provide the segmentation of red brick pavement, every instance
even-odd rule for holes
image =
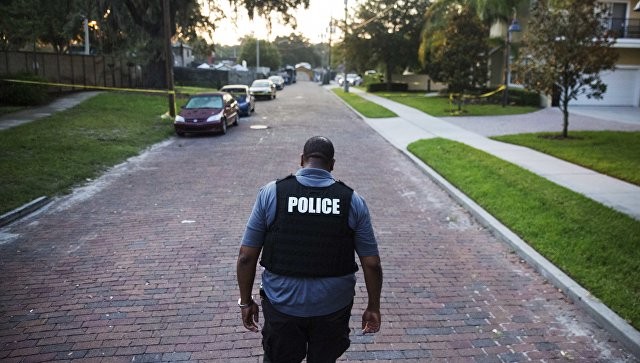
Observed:
[[[385,276],[382,299],[383,326],[380,334],[364,336],[356,331],[366,299],[361,273],[352,320],[352,345],[341,361],[434,361],[465,362],[580,361],[636,361],[586,315],[480,225],[408,160],[324,89],[312,83],[300,82],[281,91],[275,101],[258,102],[256,115],[243,120],[226,135],[181,138],[150,151],[145,156],[109,173],[110,179],[85,198],[58,200],[37,216],[27,218],[3,230],[4,244],[0,245],[0,361],[7,362],[36,362],[40,361],[129,362],[184,361],[261,362],[260,336],[242,329],[236,304],[235,261],[242,233],[259,185],[297,170],[302,143],[311,135],[322,134],[332,138],[337,150],[335,176],[355,188],[368,202],[380,247]],[[268,130],[249,129],[254,124],[268,124]]]

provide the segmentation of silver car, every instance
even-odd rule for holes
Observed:
[[[285,81],[284,78],[278,75],[273,75],[275,76],[270,76],[269,79],[270,80],[276,85],[276,89],[278,90],[282,90],[283,89],[285,85]]]
[[[256,99],[261,98],[271,99],[271,100],[276,98],[276,86],[271,80],[265,79],[254,80],[249,89],[250,94],[254,96]]]

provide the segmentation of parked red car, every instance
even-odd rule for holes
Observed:
[[[174,123],[176,134],[182,136],[188,133],[202,133],[217,132],[225,134],[228,126],[237,125],[239,116],[237,102],[229,93],[223,92],[213,92],[193,95],[175,118]]]

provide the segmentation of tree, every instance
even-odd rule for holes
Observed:
[[[243,39],[238,61],[246,60],[248,66],[253,66],[254,68],[257,64],[257,52],[259,46],[259,63],[261,67],[268,67],[271,69],[278,69],[282,63],[280,54],[277,47],[272,43],[262,40],[258,40],[259,44],[256,44],[256,38],[248,37]]]
[[[553,7],[541,0],[532,12],[528,30],[524,36],[520,56],[516,63],[516,67],[524,76],[525,85],[537,91],[552,95],[556,87],[560,97],[560,108],[563,113],[563,124],[562,137],[568,137],[569,114],[568,106],[571,100],[575,100],[581,95],[599,100],[606,91],[606,86],[600,78],[600,71],[614,69],[618,54],[613,48],[616,39],[610,37],[604,25],[604,12],[595,0],[571,0],[555,1]]]
[[[213,44],[208,44],[206,40],[198,36],[197,37],[191,38],[186,40],[185,43],[189,44],[192,48],[195,61],[200,62],[207,62],[211,56],[215,53],[215,48]]]
[[[347,36],[345,45],[347,62],[351,64],[357,64],[361,67],[376,68],[378,64],[383,66],[387,75],[387,82],[390,88],[392,74],[418,65],[418,49],[420,42],[420,35],[424,24],[423,15],[429,5],[429,0],[368,0],[358,7],[355,17],[355,25],[351,26],[351,33]]]
[[[439,65],[433,63],[433,57],[435,52],[442,47],[448,36],[446,32],[448,20],[452,13],[458,12],[464,8],[475,9],[476,14],[483,24],[488,27],[492,25],[497,21],[508,22],[513,15],[514,9],[520,8],[524,3],[528,4],[530,0],[436,0],[428,9],[425,15],[425,26],[422,34],[419,52],[419,58],[422,65],[428,74],[436,74],[441,71],[437,68]],[[489,35],[487,32],[486,36],[488,39]]]
[[[143,32],[147,39],[145,43],[144,50],[148,58],[146,77],[148,86],[163,87],[165,83],[163,68],[164,61],[163,50],[163,41],[162,5],[160,0],[125,0],[112,3],[123,4],[126,10],[139,31]],[[211,12],[221,14],[216,0],[170,0],[171,30],[172,35],[180,35],[186,37],[194,37],[199,30],[210,30],[216,27],[211,14],[204,14],[202,5],[206,5]],[[267,16],[274,12],[281,13],[285,22],[291,21],[292,17],[287,12],[289,8],[301,5],[308,7],[309,0],[228,0],[236,8],[245,7],[251,20],[255,14]],[[111,3],[109,0],[101,0]]]
[[[34,4],[30,1],[14,1],[1,2],[0,5],[0,32],[0,47],[4,50],[15,50],[24,47],[30,40],[34,42],[33,34],[35,34],[34,27],[39,24],[36,19],[35,14],[35,9]]]
[[[488,31],[472,7],[467,6],[458,9],[458,11],[452,11],[447,14],[447,25],[444,32],[447,36],[439,47],[435,48],[431,57],[431,66],[428,73],[434,80],[447,83],[450,93],[463,93],[470,90],[476,89],[484,84],[487,79],[487,56],[489,49],[487,38]]]
[[[73,42],[83,39],[82,20],[84,15],[98,23],[98,43],[103,52],[111,54],[124,54],[138,57],[144,67],[143,75],[145,87],[162,88],[166,85],[164,66],[164,32],[162,0],[3,0],[0,9],[0,46],[6,49],[18,49],[31,42],[37,41],[51,45],[60,51]],[[170,30],[172,38],[193,39],[201,32],[213,32],[216,20],[225,16],[218,4],[219,0],[170,0]],[[242,8],[246,9],[251,19],[254,15],[265,16],[270,19],[271,14],[280,14],[285,22],[295,21],[287,9],[301,5],[308,8],[309,0],[227,0],[237,11]]]
[[[476,11],[477,15],[487,27],[498,21],[502,21],[506,22],[510,20],[514,9],[520,7],[521,4],[530,2],[528,0],[435,0],[425,13],[426,21],[425,31],[429,34],[443,29],[446,23],[447,14],[453,11],[458,11],[462,8],[470,7]]]
[[[20,49],[30,43],[35,47],[36,43],[50,45],[58,54],[67,50],[72,41],[84,41],[82,22],[85,16],[89,16],[95,6],[90,2],[79,0],[62,1],[58,0],[5,0],[0,6],[0,48],[5,49]]]
[[[320,65],[320,56],[311,44],[310,44],[308,39],[298,34],[291,33],[289,36],[285,37],[279,36],[273,41],[282,57],[282,64],[289,65],[294,65],[301,62],[307,62],[314,66]]]
[[[215,60],[222,60],[226,59],[231,60],[237,60],[239,55],[240,47],[239,45],[224,45],[217,44],[215,47]]]

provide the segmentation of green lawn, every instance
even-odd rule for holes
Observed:
[[[54,196],[68,192],[71,188],[99,175],[108,168],[136,155],[143,149],[172,135],[173,129],[171,121],[159,118],[168,108],[166,96],[150,96],[138,94],[110,93],[102,93],[71,109],[16,127],[0,131],[0,144],[2,148],[0,155],[0,215],[41,196]]]
[[[483,152],[453,141],[438,138],[418,141],[409,145],[408,149],[513,231],[534,248],[634,326],[640,329],[640,280],[637,275],[640,270],[640,222],[572,191],[566,189],[528,171]]]
[[[351,92],[345,93],[343,89],[338,88],[334,88],[333,92],[341,98],[355,109],[364,116],[368,118],[382,118],[397,117],[397,114],[377,104],[367,100]]]
[[[594,131],[570,131],[567,139],[558,138],[558,133],[544,133],[512,135],[493,137],[493,139],[519,145],[525,146],[588,168],[613,177],[635,184],[640,186],[640,132]]]
[[[407,92],[377,92],[376,95],[387,98],[393,101],[415,108],[435,117],[439,117],[452,116],[456,115],[457,105],[451,103],[448,97],[431,96],[427,96],[423,93]],[[525,106],[511,106],[503,107],[500,105],[488,104],[468,104],[463,107],[464,112],[460,116],[492,116],[529,113],[539,109],[535,107]]]

